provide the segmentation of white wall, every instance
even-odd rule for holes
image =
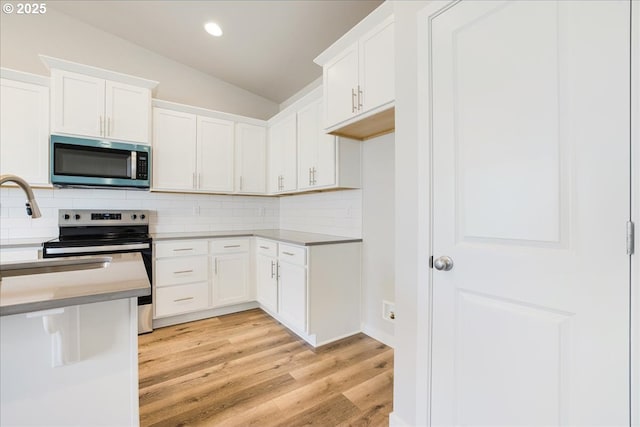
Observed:
[[[363,152],[362,227],[363,248],[362,253],[362,327],[364,332],[390,346],[394,346],[394,323],[382,318],[382,301],[395,301],[394,252],[395,227],[394,202],[395,198],[394,133],[363,142]]]
[[[287,196],[280,198],[280,228],[284,229],[350,237],[362,237],[362,190],[342,190],[335,191]]]
[[[48,71],[37,55],[43,54],[153,80],[161,82],[154,93],[155,98],[262,119],[268,119],[279,111],[278,104],[211,76],[154,53],[141,47],[81,22],[49,7],[44,15],[24,15],[0,13],[0,66],[41,75],[48,75]]]
[[[395,31],[395,47],[396,133],[395,138],[396,190],[395,287],[396,307],[394,369],[394,411],[390,417],[390,425],[427,425],[426,406],[428,379],[423,368],[427,363],[416,364],[418,359],[427,360],[428,283],[427,279],[428,265],[425,265],[428,256],[429,224],[427,200],[429,185],[427,168],[421,165],[428,165],[427,143],[419,139],[419,127],[424,125],[426,118],[417,116],[419,94],[427,88],[418,85],[417,62],[418,51],[417,16],[419,10],[426,6],[428,1],[394,1]]]
[[[0,238],[5,239],[38,238],[57,237],[58,233],[57,215],[58,209],[150,209],[150,230],[154,233],[200,231],[237,230],[277,228],[279,220],[279,198],[260,197],[161,193],[127,190],[49,189],[35,189],[35,196],[43,214],[42,218],[33,220],[26,215],[24,205],[26,199],[21,189],[3,187],[0,191]]]

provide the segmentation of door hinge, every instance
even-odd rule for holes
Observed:
[[[633,255],[634,253],[634,240],[635,236],[634,229],[634,224],[632,221],[628,221],[626,227],[626,239],[627,255]]]
[[[429,257],[429,268],[432,269],[433,269],[433,262],[434,260],[433,255]]]

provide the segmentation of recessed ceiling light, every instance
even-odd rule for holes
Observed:
[[[210,34],[215,37],[219,37],[223,34],[222,30],[219,25],[213,22],[209,22],[204,25],[205,30]]]

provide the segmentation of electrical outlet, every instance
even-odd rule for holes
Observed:
[[[395,303],[384,300],[383,299],[382,308],[382,318],[388,321],[394,321],[396,316],[395,309]]]

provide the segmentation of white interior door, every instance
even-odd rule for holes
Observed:
[[[605,1],[461,1],[435,17],[431,23],[431,45],[433,177],[432,247],[434,259],[448,255],[454,262],[450,271],[432,269],[431,425],[629,425],[629,257],[626,253],[625,226],[629,216],[629,75],[629,1]]]

